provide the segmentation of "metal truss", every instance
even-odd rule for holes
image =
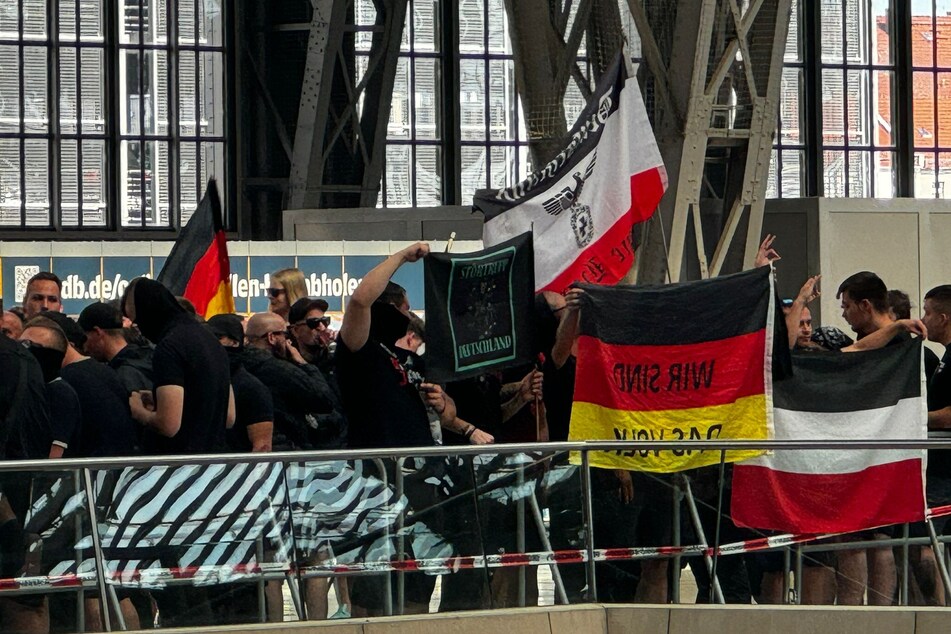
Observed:
[[[656,108],[664,111],[662,116],[655,116],[655,126],[670,178],[670,188],[661,207],[663,220],[671,233],[667,253],[655,247],[661,238],[654,234],[654,249],[646,251],[648,262],[641,262],[640,275],[650,281],[676,281],[697,276],[685,268],[687,243],[693,242],[701,279],[752,265],[761,235],[768,173],[781,83],[782,65],[789,25],[791,0],[678,0],[673,50],[666,57],[654,37],[658,30],[649,17],[650,0],[627,0],[642,40],[643,55],[653,80]],[[715,232],[717,236],[712,258],[708,258],[705,240]],[[745,223],[745,240],[734,245],[736,234]],[[691,60],[685,59],[687,47],[692,48]],[[720,225],[705,228],[704,223]]]
[[[313,8],[295,136],[289,158],[291,162],[287,204],[287,209],[339,207],[372,207],[376,205],[385,158],[386,128],[390,113],[392,93],[407,9],[408,0],[374,0],[376,15],[375,24],[368,26],[356,25],[354,0],[310,0]],[[360,31],[371,31],[372,43],[365,72],[357,81],[354,49],[354,34]]]

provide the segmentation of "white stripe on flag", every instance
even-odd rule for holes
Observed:
[[[597,161],[591,176],[585,181],[581,201],[590,205],[595,227],[592,243],[597,242],[631,207],[631,176],[656,169],[663,169],[663,164],[641,96],[636,78],[627,78],[617,110],[606,120],[598,145],[572,170],[567,170],[562,178],[551,186],[507,212],[499,215],[485,223],[483,238],[487,247],[528,231],[533,231],[536,287],[541,288],[549,284],[578,258],[583,249],[576,243],[570,210],[553,216],[547,213],[542,203],[564,188],[576,186],[575,173],[583,172],[596,151]]]
[[[890,407],[848,412],[807,412],[775,408],[775,440],[880,440],[925,439],[928,434],[921,418],[922,397],[904,399]],[[744,465],[764,466],[776,471],[806,474],[839,474],[859,472],[875,465],[922,458],[922,451],[914,449],[870,449],[866,450],[781,450],[743,462]]]

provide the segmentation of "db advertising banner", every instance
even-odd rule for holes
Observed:
[[[0,275],[3,307],[8,307],[22,303],[28,280],[39,271],[51,271],[63,280],[62,298],[65,312],[76,315],[90,302],[118,300],[131,280],[140,276],[156,277],[171,247],[171,242],[110,243],[31,242],[33,243],[0,243]],[[349,298],[365,274],[389,255],[403,247],[404,243],[374,242],[321,243],[307,242],[228,242],[232,285],[237,312],[250,313],[267,311],[267,293],[272,273],[285,268],[300,268],[304,274],[309,296],[327,299],[332,312],[343,312]],[[423,267],[421,262],[402,266],[393,280],[405,287],[413,310],[424,310]],[[481,248],[481,242],[466,243],[457,242],[455,248],[471,250]],[[446,246],[431,242],[433,249],[444,250]]]

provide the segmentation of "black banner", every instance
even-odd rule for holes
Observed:
[[[532,320],[534,297],[534,271],[531,233],[525,233],[510,240],[483,251],[465,254],[431,254],[425,258],[426,352],[427,377],[438,382],[474,376],[495,369],[533,362]]]

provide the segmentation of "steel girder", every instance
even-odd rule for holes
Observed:
[[[711,276],[752,265],[761,236],[767,180],[781,84],[783,56],[788,35],[791,0],[689,0],[679,0],[671,50],[665,55],[654,39],[658,30],[647,9],[660,1],[627,0],[642,40],[643,54],[655,88],[655,129],[671,182],[657,218],[664,232],[652,231],[643,250],[639,271],[641,281],[659,282]],[[685,270],[686,247],[692,242],[696,250],[697,272]],[[717,236],[712,258],[708,258],[705,238]],[[735,236],[745,222],[745,240],[735,241]]]
[[[304,75],[292,152],[287,202],[287,209],[342,207],[372,207],[376,205],[384,164],[386,135],[401,39],[406,18],[408,0],[374,0],[376,18],[373,27],[362,27],[355,24],[353,0],[311,0],[313,11],[307,47]],[[359,30],[372,31],[372,40],[365,73],[357,80],[353,35]]]

